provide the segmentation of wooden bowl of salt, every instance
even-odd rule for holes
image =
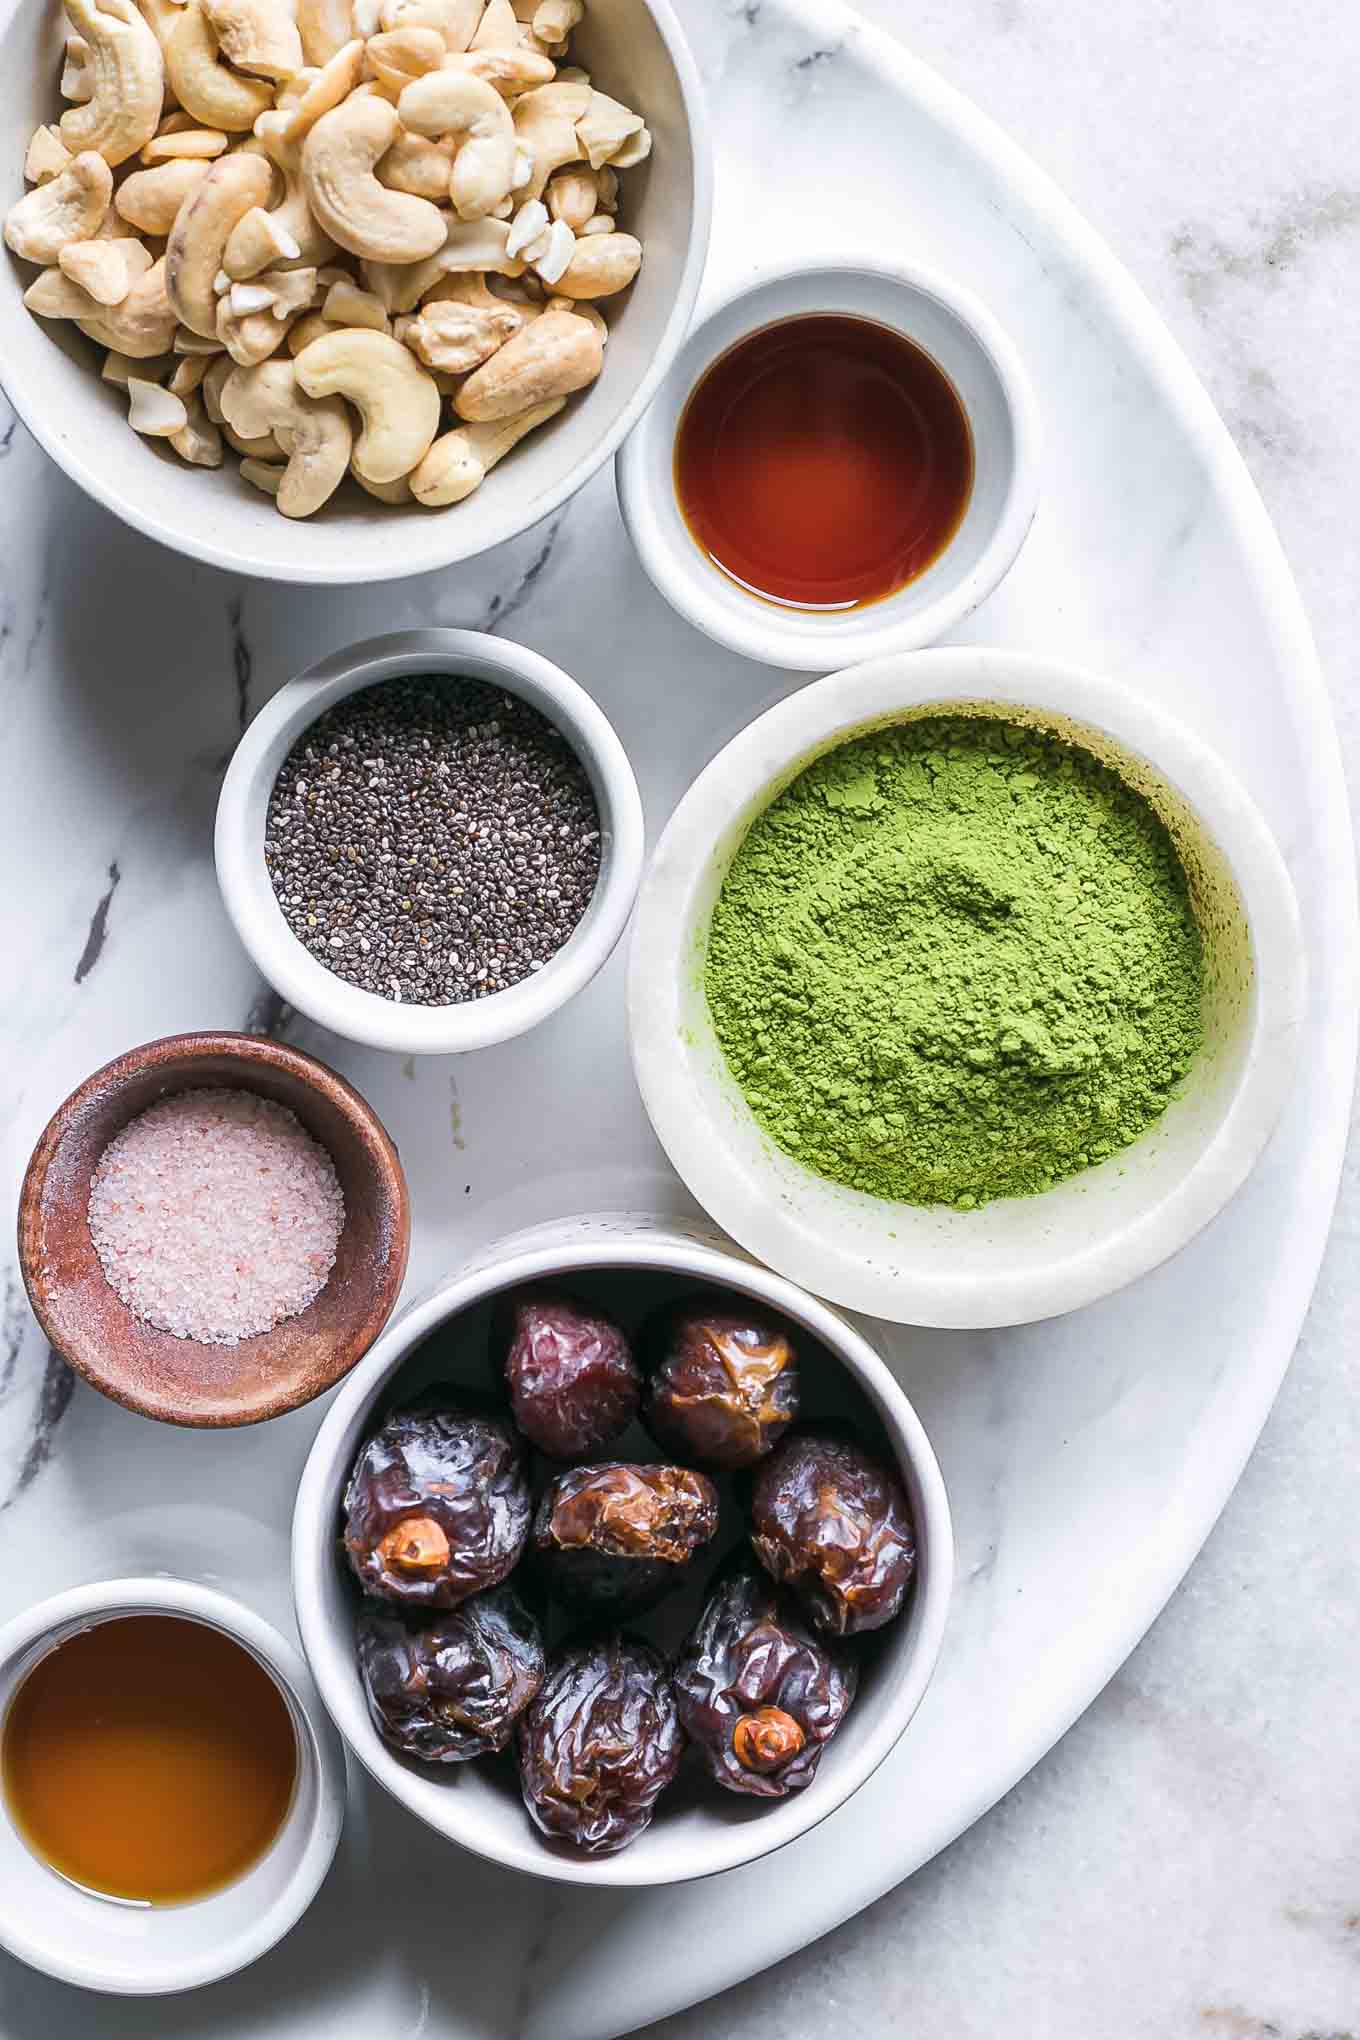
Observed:
[[[367,1102],[333,1070],[305,1053],[266,1038],[227,1032],[178,1035],[135,1047],[90,1076],[58,1109],[34,1148],[19,1203],[19,1259],[32,1308],[53,1349],[101,1392],[143,1416],[188,1426],[245,1426],[296,1409],[340,1381],[374,1343],[395,1306],[406,1268],[410,1223],[407,1184],[394,1144]],[[116,1140],[119,1174],[99,1165]]]

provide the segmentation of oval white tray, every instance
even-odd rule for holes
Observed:
[[[931,1856],[1013,1784],[1061,1734],[1126,1656],[1189,1565],[1242,1468],[1285,1370],[1313,1284],[1335,1193],[1354,1061],[1357,945],[1349,822],[1329,710],[1297,597],[1265,514],[1209,401],[1140,293],[1049,183],[984,120],[891,42],[836,6],[708,0],[691,21],[711,84],[720,164],[711,292],[784,255],[897,250],[951,270],[1009,324],[1037,386],[1046,422],[1045,502],[1016,572],[960,637],[1045,651],[1132,679],[1215,743],[1260,801],[1289,861],[1305,916],[1312,981],[1301,1074],[1280,1130],[1244,1193],[1181,1259],[1104,1305],[1060,1322],[995,1335],[892,1332],[885,1342],[940,1452],[959,1530],[959,1585],[941,1669],[907,1737],[868,1789],[780,1858],[672,1893],[568,1895],[452,1853],[357,1779],[338,1868],[302,1927],[254,1970],[205,1994],[124,2011],[10,1966],[0,1989],[2,2040],[56,2030],[67,2040],[396,2040],[602,2040],[731,1983],[829,1929]],[[787,683],[708,646],[661,607],[629,556],[605,477],[553,525],[452,577],[339,593],[236,583],[156,549],[90,507],[0,412],[0,655],[11,687],[0,829],[5,885],[5,1097],[12,1184],[48,1111],[91,1067],[133,1041],[189,1025],[279,1025],[215,901],[210,820],[222,764],[244,716],[290,674],[349,638],[425,621],[503,629],[546,650],[598,695],[636,760],[653,833],[699,764]],[[163,1568],[218,1581],[287,1621],[287,1516],[316,1410],[243,1435],[175,1434],[127,1416],[49,1368],[12,1277],[0,1351],[0,1501],[6,1500],[0,1615],[80,1578]],[[501,1233],[574,1210],[687,1208],[646,1127],[624,1054],[622,958],[570,1010],[534,1037],[451,1065],[350,1051],[303,1025],[288,1030],[362,1086],[399,1139],[416,1198],[412,1295]]]

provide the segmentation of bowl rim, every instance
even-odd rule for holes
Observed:
[[[335,1386],[358,1362],[346,1357],[354,1344],[361,1359],[387,1325],[399,1298],[409,1255],[411,1198],[397,1148],[381,1119],[361,1093],[333,1068],[305,1051],[268,1036],[207,1029],[157,1037],[125,1050],[89,1074],[57,1106],[36,1141],[23,1174],[17,1209],[18,1260],[30,1307],[51,1347],[93,1388],[139,1417],[190,1429],[242,1429],[300,1408]],[[172,1408],[135,1391],[117,1367],[101,1366],[103,1346],[94,1354],[71,1345],[64,1326],[52,1315],[38,1272],[46,1182],[73,1122],[88,1099],[139,1075],[154,1057],[162,1060],[170,1087],[177,1058],[218,1058],[250,1062],[287,1073],[306,1088],[323,1094],[361,1130],[393,1210],[394,1251],[374,1287],[371,1305],[344,1342],[336,1342],[325,1376],[297,1392],[280,1394],[242,1416],[216,1416],[188,1403]]]
[[[631,916],[645,861],[645,828],[641,798],[630,760],[610,720],[586,690],[560,667],[529,647],[483,632],[437,626],[381,634],[334,650],[288,682],[261,708],[237,744],[219,794],[214,830],[214,857],[222,899],[240,940],[261,973],[288,1004],[344,1039],[401,1054],[465,1053],[514,1038],[543,1022],[587,985],[612,954]],[[587,770],[598,805],[604,855],[595,893],[565,945],[532,977],[483,999],[436,1007],[397,1003],[347,983],[310,955],[284,921],[263,863],[262,842],[251,827],[251,805],[267,795],[292,744],[315,719],[346,696],[416,670],[484,679],[527,702],[555,724]]]
[[[649,1119],[672,1165],[701,1206],[746,1249],[839,1305],[894,1322],[947,1329],[991,1329],[1040,1320],[1098,1301],[1167,1260],[1214,1218],[1245,1180],[1275,1127],[1292,1083],[1306,988],[1306,961],[1294,887],[1269,827],[1234,773],[1200,735],[1131,688],[1071,664],[1000,648],[953,647],[884,657],[828,676],[771,707],[721,749],[683,795],[657,845],[641,893],[629,960],[629,1036],[634,1069]],[[693,937],[693,900],[721,831],[797,760],[880,720],[938,704],[943,712],[971,702],[1052,713],[1093,729],[1146,763],[1182,797],[1228,862],[1245,910],[1255,966],[1255,995],[1245,1058],[1222,1122],[1178,1181],[1150,1207],[1106,1237],[1083,1246],[1062,1243],[1035,1265],[958,1274],[912,1270],[909,1248],[895,1269],[794,1224],[778,1195],[756,1196],[715,1129],[682,1037],[682,953]]]
[[[54,1631],[85,1618],[100,1620],[141,1613],[181,1615],[219,1629],[251,1652],[273,1676],[291,1705],[298,1745],[299,1776],[309,1773],[315,1784],[315,1802],[298,1865],[281,1895],[230,1939],[185,1960],[172,1977],[143,1986],[109,1974],[73,1945],[62,1959],[27,1928],[22,1893],[14,1888],[0,1902],[0,1945],[33,1968],[78,1987],[124,1996],[158,1996],[207,1985],[236,1973],[263,1955],[290,1931],[314,1900],[336,1854],[346,1812],[347,1782],[344,1744],[318,1697],[303,1656],[272,1624],[235,1596],[193,1580],[163,1575],[119,1577],[69,1588],[28,1607],[0,1627],[0,1680],[9,1691],[8,1668],[14,1659]],[[297,1794],[266,1856],[298,1816]],[[35,1875],[52,1874],[34,1857]],[[0,1807],[0,1819],[13,1828],[8,1812]]]
[[[316,1687],[347,1745],[372,1777],[415,1815],[471,1853],[550,1882],[632,1890],[686,1882],[753,1862],[792,1842],[838,1810],[876,1772],[906,1731],[930,1683],[943,1642],[955,1571],[952,1520],[942,1472],[921,1420],[887,1363],[839,1313],[775,1271],[749,1259],[738,1248],[713,1245],[675,1222],[622,1213],[585,1215],[500,1239],[403,1313],[344,1384],[316,1436],[303,1469],[293,1516],[292,1571],[295,1618]],[[514,1284],[596,1269],[653,1271],[737,1289],[794,1318],[846,1366],[879,1412],[909,1489],[921,1558],[913,1614],[918,1630],[891,1711],[846,1767],[844,1788],[820,1811],[808,1807],[809,1793],[780,1803],[805,1813],[776,1838],[759,1818],[713,1830],[712,1859],[695,1869],[668,1870],[627,1849],[614,1856],[569,1860],[545,1848],[526,1817],[504,1848],[486,1848],[460,1831],[457,1793],[447,1794],[447,1819],[435,1823],[408,1790],[411,1774],[382,1743],[353,1682],[353,1644],[335,1635],[325,1615],[322,1568],[337,1563],[334,1524],[353,1441],[389,1380],[429,1335],[467,1309]]]
[[[670,364],[652,418],[641,420],[618,454],[616,477],[621,518],[652,584],[683,617],[712,640],[757,661],[822,674],[831,664],[914,650],[944,636],[990,595],[1014,565],[1033,523],[1039,504],[1041,435],[1037,401],[1015,343],[982,299],[935,268],[916,263],[823,258],[778,266],[730,290],[705,311]],[[765,299],[792,284],[799,287],[807,302],[780,315],[790,319],[812,309],[871,317],[848,304],[822,302],[855,277],[894,287],[905,307],[896,329],[913,338],[910,306],[929,299],[949,311],[993,369],[1011,422],[1014,456],[1000,513],[984,549],[968,571],[958,573],[928,602],[907,614],[901,607],[912,585],[854,613],[867,619],[853,634],[831,642],[806,612],[753,599],[745,610],[727,606],[694,568],[704,562],[687,533],[684,559],[655,506],[672,494],[673,433],[662,438],[655,414],[683,381],[676,417],[708,368],[732,347],[774,321],[759,308]],[[719,340],[717,330],[739,306],[747,309],[739,331]]]
[[[484,536],[471,545],[458,541],[459,521],[431,519],[430,529],[452,532],[452,543],[435,556],[406,563],[398,554],[373,562],[356,539],[353,567],[349,573],[303,560],[276,561],[220,541],[213,535],[223,520],[208,515],[192,529],[170,524],[104,482],[82,457],[79,448],[46,429],[47,404],[30,390],[21,367],[6,366],[4,392],[34,441],[71,479],[103,507],[147,537],[213,567],[291,584],[342,586],[400,580],[461,564],[520,536],[563,507],[613,455],[651,402],[673,357],[685,339],[705,269],[711,229],[714,177],[712,144],[702,80],[671,0],[640,0],[654,22],[674,68],[688,136],[693,173],[689,237],[678,287],[646,372],[610,427],[558,482],[517,508],[509,503]],[[0,1],[0,37],[21,13],[23,0]]]

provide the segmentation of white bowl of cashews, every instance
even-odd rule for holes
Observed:
[[[581,487],[638,419],[684,338],[707,251],[711,174],[696,72],[666,0],[63,0],[9,0],[0,38],[11,86],[0,122],[0,378],[21,418],[52,457],[101,503],[147,534],[214,565],[267,578],[328,583],[401,577],[462,561],[529,528]]]

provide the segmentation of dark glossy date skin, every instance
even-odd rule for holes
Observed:
[[[521,1788],[528,1813],[541,1831],[592,1855],[612,1854],[636,1840],[649,1824],[658,1798],[674,1779],[684,1746],[671,1679],[661,1655],[637,1639],[616,1634],[565,1645],[550,1658],[544,1683],[519,1722],[517,1746]]]
[[[606,1314],[563,1292],[533,1286],[509,1294],[498,1308],[493,1326],[493,1349],[500,1359],[517,1426],[540,1451],[555,1460],[572,1462],[596,1456],[620,1437],[637,1414],[642,1384],[626,1335]]]
[[[803,1790],[813,1780],[823,1751],[845,1717],[855,1693],[858,1671],[843,1648],[814,1638],[793,1596],[781,1590],[744,1551],[717,1577],[702,1616],[679,1657],[673,1676],[682,1725],[709,1776],[726,1789],[760,1797],[782,1797]]]
[[[752,1465],[769,1451],[799,1414],[798,1358],[789,1332],[779,1321],[734,1297],[689,1298],[656,1314],[644,1328],[640,1344],[648,1379],[643,1421],[664,1450],[713,1471],[735,1470]]]
[[[550,1594],[578,1612],[618,1619],[650,1607],[684,1579],[694,1555],[710,1541],[718,1526],[719,1500],[714,1484],[703,1474],[684,1467],[610,1462],[570,1470],[558,1476],[543,1494],[534,1524],[533,1547],[542,1582]]]
[[[446,1765],[501,1751],[509,1745],[517,1719],[543,1683],[545,1654],[539,1625],[510,1586],[502,1584],[430,1619],[411,1618],[372,1603],[364,1607],[358,1622],[358,1657],[370,1714],[383,1741],[401,1754],[429,1764]]]
[[[464,1396],[440,1392],[392,1413],[360,1450],[346,1492],[344,1542],[351,1567],[365,1593],[409,1607],[447,1608],[504,1580],[519,1559],[527,1537],[532,1511],[525,1450],[509,1421]]]
[[[751,1542],[757,1557],[775,1580],[795,1590],[817,1629],[838,1636],[878,1629],[899,1614],[916,1569],[915,1537],[907,1499],[895,1470],[848,1435],[828,1428],[791,1433],[756,1470],[751,1493]]]

